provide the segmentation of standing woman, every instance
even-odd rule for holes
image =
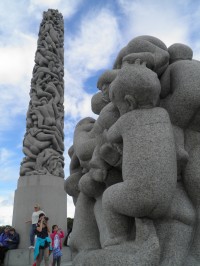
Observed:
[[[31,220],[26,221],[26,223],[31,223],[30,238],[30,244],[29,248],[34,248],[34,244],[35,236],[36,225],[38,221],[39,217],[39,216],[42,212],[44,215],[44,212],[40,209],[40,205],[39,204],[35,204],[34,206],[34,210],[32,214]]]
[[[36,260],[36,265],[39,266],[44,256],[44,258],[45,266],[49,266],[49,253],[51,240],[49,236],[50,231],[48,223],[48,219],[42,212],[39,216],[39,218],[38,222],[36,226],[36,232],[37,238],[34,251],[34,260]]]

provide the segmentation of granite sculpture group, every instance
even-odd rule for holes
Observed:
[[[69,150],[69,155],[71,159],[70,170],[70,175],[65,181],[65,190],[73,199],[76,206],[74,224],[70,244],[73,254],[73,265],[78,266],[138,265],[167,266],[177,265],[194,266],[200,265],[200,168],[199,164],[200,148],[200,62],[192,59],[193,55],[192,49],[184,44],[176,43],[167,48],[161,40],[151,36],[139,36],[130,41],[119,53],[114,63],[113,69],[105,71],[99,78],[97,86],[100,91],[93,96],[91,102],[92,111],[98,115],[98,119],[87,117],[78,122],[75,129],[73,144]]]

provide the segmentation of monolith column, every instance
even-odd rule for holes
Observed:
[[[43,13],[43,19],[40,26],[36,52],[35,57],[35,64],[31,81],[30,100],[27,113],[26,126],[26,131],[23,142],[23,151],[25,155],[21,163],[20,172],[17,188],[15,192],[13,216],[13,225],[20,234],[20,248],[25,248],[29,246],[29,236],[30,224],[26,224],[25,221],[30,220],[35,202],[39,204],[49,218],[50,225],[57,224],[65,230],[66,228],[66,194],[64,190],[64,159],[63,155],[64,149],[64,135],[63,131],[64,119],[64,83],[63,79],[64,73],[64,51],[63,47],[64,37],[64,25],[62,15],[56,10],[49,9],[48,11]]]

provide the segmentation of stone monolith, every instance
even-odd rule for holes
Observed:
[[[43,19],[40,26],[34,65],[31,82],[30,99],[27,113],[26,124],[26,131],[23,142],[23,151],[25,155],[21,163],[20,172],[17,188],[15,192],[13,218],[13,225],[20,235],[20,248],[27,248],[30,244],[29,239],[30,223],[25,223],[25,221],[30,220],[33,210],[34,204],[39,204],[41,208],[49,218],[50,225],[57,224],[65,231],[66,227],[66,194],[64,190],[64,159],[63,155],[64,149],[64,134],[63,130],[64,122],[64,82],[63,78],[64,74],[64,23],[62,15],[56,10],[51,9],[43,13]]]

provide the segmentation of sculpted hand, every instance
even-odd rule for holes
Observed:
[[[103,158],[109,165],[114,166],[121,160],[121,155],[117,149],[110,144],[109,143],[105,143],[100,149],[100,154],[101,158]]]

